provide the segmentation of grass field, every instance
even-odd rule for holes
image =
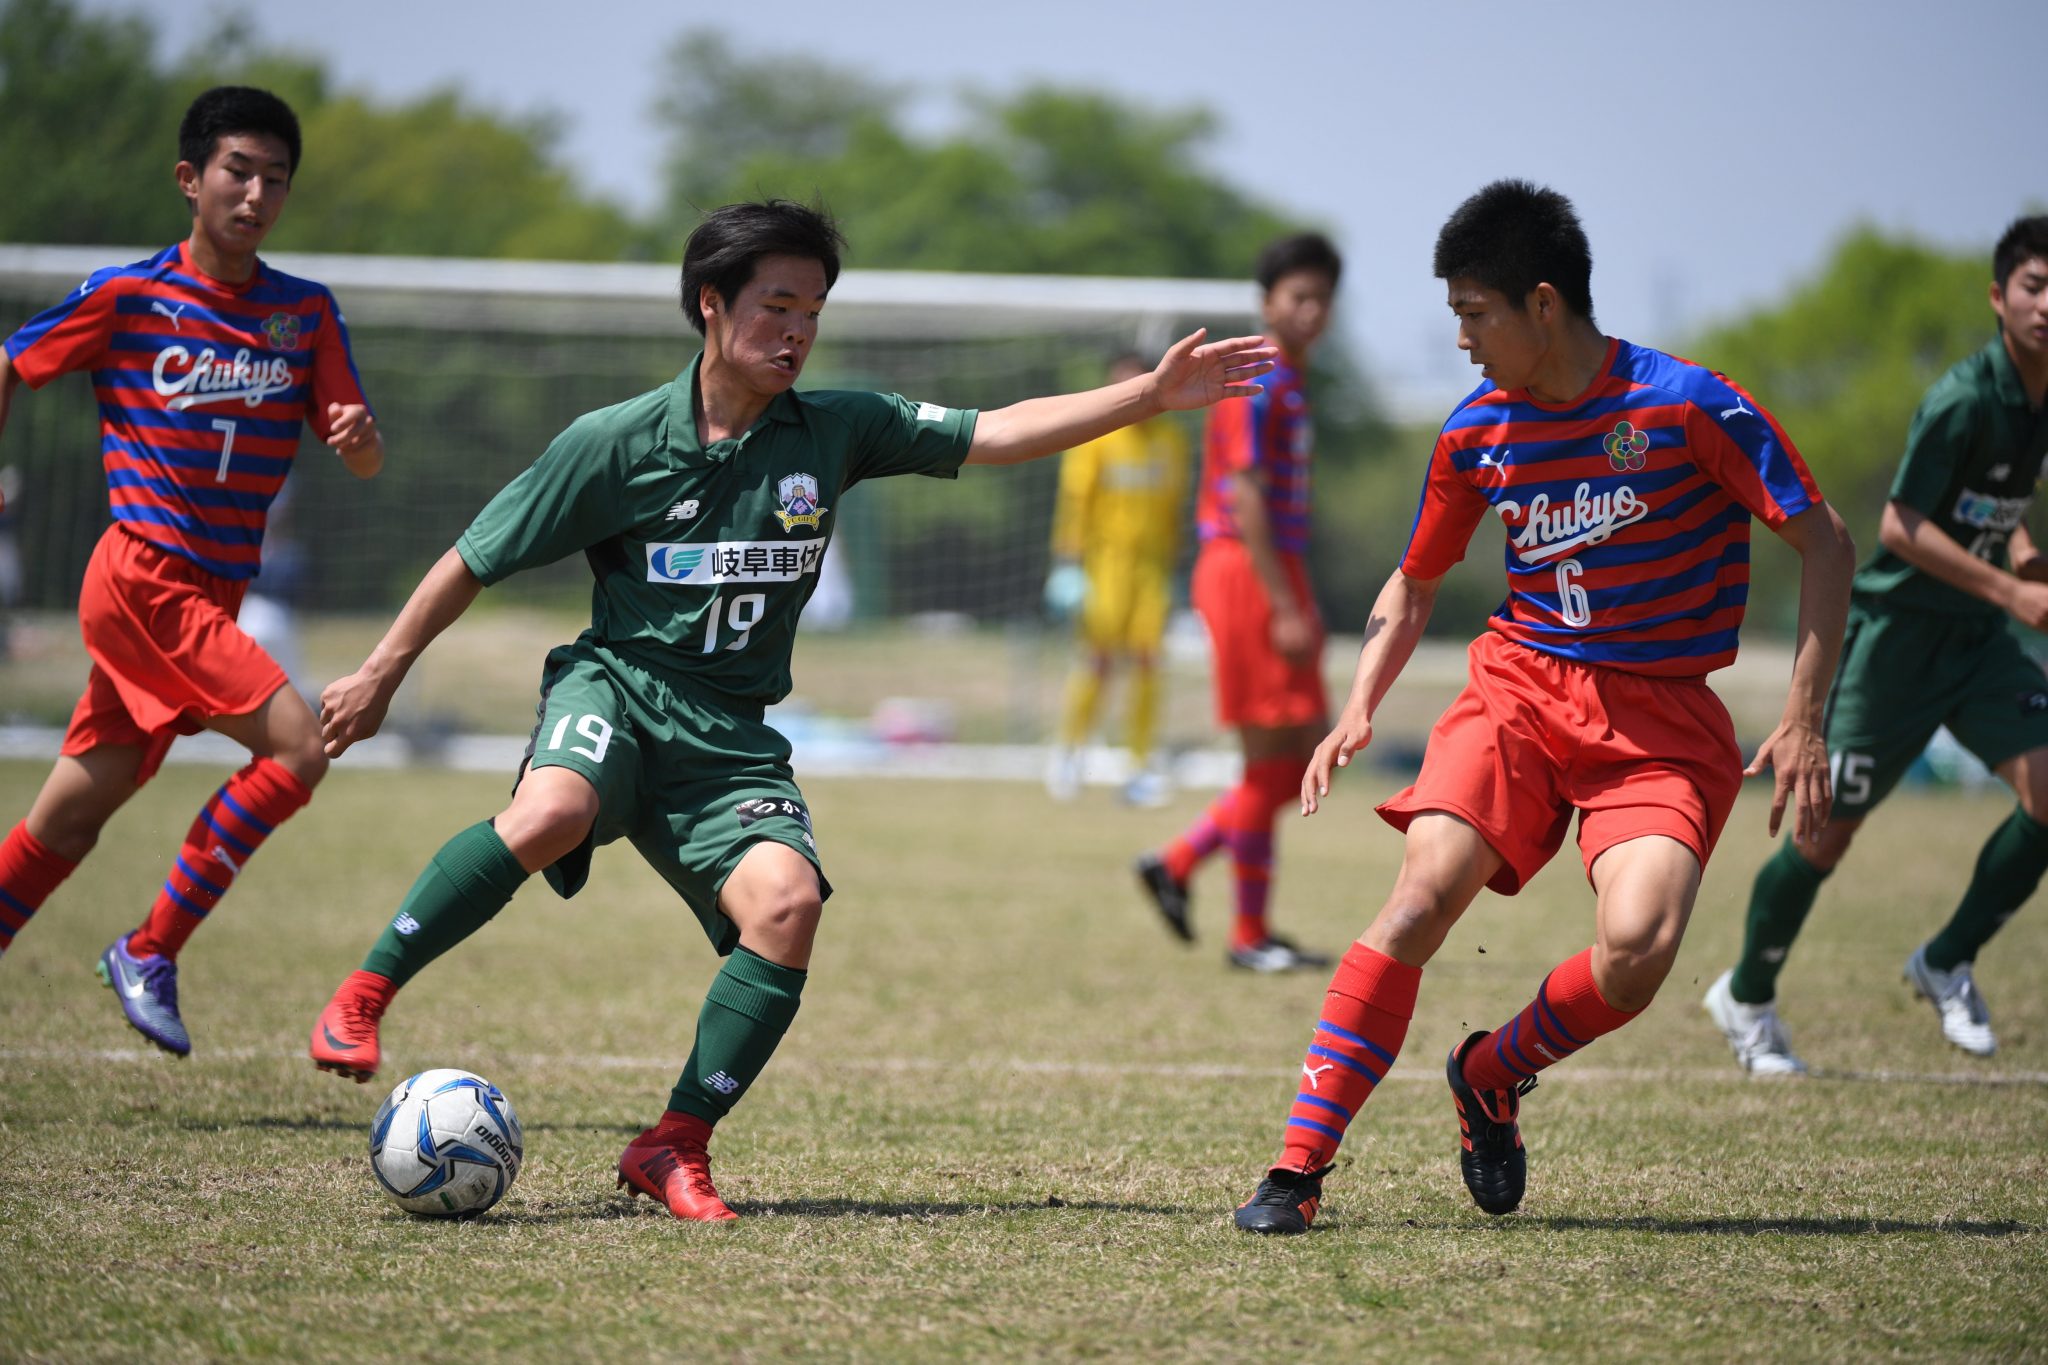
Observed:
[[[1227,1221],[1274,1147],[1324,977],[1246,978],[1221,965],[1222,868],[1198,883],[1201,946],[1175,948],[1139,907],[1124,864],[1196,808],[1131,815],[1101,800],[1054,808],[1025,785],[818,782],[807,788],[836,884],[803,1012],[777,1060],[719,1135],[715,1170],[742,1223],[685,1227],[612,1189],[617,1151],[663,1105],[715,963],[690,918],[622,845],[574,903],[531,883],[494,924],[414,983],[388,1018],[386,1077],[362,1088],[313,1071],[302,1055],[309,1022],[443,837],[496,807],[504,782],[446,774],[354,774],[344,766],[250,868],[185,957],[181,991],[196,1055],[180,1064],[144,1049],[89,971],[99,949],[140,915],[182,826],[219,775],[173,767],[118,817],[102,847],[0,961],[0,1358],[654,1358],[1685,1359],[2042,1358],[2048,1335],[2048,913],[2031,906],[1979,965],[2004,1049],[1987,1062],[1954,1053],[1898,981],[1899,962],[1947,910],[2000,801],[1904,793],[1884,810],[1825,898],[1783,982],[1792,1037],[1819,1074],[1803,1082],[1751,1083],[1736,1071],[1697,998],[1735,949],[1749,875],[1767,847],[1760,791],[1747,794],[1715,863],[1678,971],[1647,1017],[1546,1076],[1525,1107],[1532,1180],[1522,1213],[1489,1220],[1464,1195],[1440,1061],[1452,1041],[1517,1009],[1550,965],[1590,941],[1588,893],[1568,858],[1513,902],[1484,897],[1430,968],[1405,1055],[1355,1127],[1315,1233],[1299,1240],[1248,1239]],[[385,1204],[366,1172],[366,1125],[389,1080],[430,1065],[464,1065],[502,1084],[526,1121],[528,1165],[502,1206],[471,1225],[414,1221]],[[1362,927],[1391,877],[1399,847],[1367,808],[1392,779],[1366,771],[1318,818],[1286,828],[1281,922],[1311,944],[1335,948]],[[42,765],[2,764],[0,810],[24,810]]]

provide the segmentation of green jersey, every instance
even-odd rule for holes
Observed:
[[[1952,367],[1925,394],[1910,428],[1906,452],[1888,497],[1919,511],[1970,554],[2002,568],[2007,566],[2007,542],[2032,506],[2048,452],[2048,411],[2030,408],[2018,373],[1999,336]],[[2000,608],[1936,579],[1881,546],[1858,571],[1853,584],[1858,597],[1883,597],[1883,606],[1949,614],[1997,616]]]
[[[867,392],[784,392],[741,437],[703,445],[698,438],[693,401],[701,355],[670,385],[578,419],[479,513],[455,547],[473,573],[486,585],[581,550],[595,575],[591,625],[584,636],[661,675],[730,703],[762,708],[788,695],[797,617],[816,586],[841,497],[864,478],[914,473],[953,478],[968,453],[978,413]]]

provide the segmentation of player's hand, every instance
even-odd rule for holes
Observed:
[[[1072,617],[1085,601],[1088,585],[1086,571],[1079,565],[1066,560],[1056,565],[1049,575],[1044,588],[1044,601],[1048,613],[1056,619],[1063,620]]]
[[[1788,801],[1794,807],[1793,843],[1805,846],[1816,839],[1831,814],[1832,796],[1828,751],[1822,735],[1805,723],[1786,721],[1764,741],[1743,774],[1753,778],[1770,766],[1774,775],[1774,794],[1769,823],[1770,836],[1777,836]]]
[[[1314,660],[1319,640],[1319,633],[1314,615],[1297,607],[1288,606],[1273,610],[1270,628],[1270,640],[1275,651],[1291,664],[1300,665]]]
[[[2033,630],[2048,632],[2048,583],[2020,579],[2013,584],[2007,604],[2007,610],[2016,619]]]
[[[1372,725],[1369,716],[1347,707],[1333,730],[1317,746],[1304,772],[1301,788],[1302,815],[1312,815],[1318,810],[1321,798],[1327,795],[1336,770],[1348,766],[1354,756],[1369,745],[1372,735]]]
[[[330,402],[327,406],[328,428],[327,444],[339,454],[345,457],[358,454],[380,439],[375,417],[365,405]]]
[[[329,684],[321,693],[320,718],[323,749],[330,758],[340,757],[352,744],[376,734],[384,721],[393,690],[363,669],[355,673]]]
[[[1279,349],[1257,336],[1231,338],[1204,344],[1207,329],[1200,329],[1179,341],[1167,351],[1150,377],[1151,392],[1161,410],[1187,410],[1207,406],[1227,398],[1250,396],[1260,391],[1260,385],[1250,382],[1272,371]]]

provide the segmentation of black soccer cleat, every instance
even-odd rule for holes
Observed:
[[[1319,1211],[1322,1178],[1334,1168],[1327,1165],[1319,1170],[1304,1173],[1275,1168],[1260,1183],[1252,1198],[1235,1210],[1234,1223],[1240,1230],[1265,1235],[1294,1235],[1306,1232]]]
[[[1147,853],[1138,859],[1134,868],[1143,889],[1172,933],[1183,942],[1192,943],[1196,940],[1189,916],[1189,892],[1187,884],[1174,878],[1156,854]]]
[[[1460,1168],[1468,1191],[1481,1211],[1500,1216],[1516,1210],[1524,1195],[1526,1180],[1526,1157],[1518,1126],[1519,1097],[1535,1087],[1533,1075],[1509,1090],[1478,1090],[1466,1082],[1461,1072],[1464,1058],[1472,1048],[1490,1035],[1488,1031],[1475,1032],[1450,1052],[1446,1071],[1461,1129]]]

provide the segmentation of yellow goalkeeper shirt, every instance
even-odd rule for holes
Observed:
[[[1081,560],[1108,553],[1170,565],[1177,549],[1188,476],[1189,444],[1176,419],[1164,415],[1111,433],[1067,452],[1062,459],[1053,533],[1053,552],[1057,558]]]

